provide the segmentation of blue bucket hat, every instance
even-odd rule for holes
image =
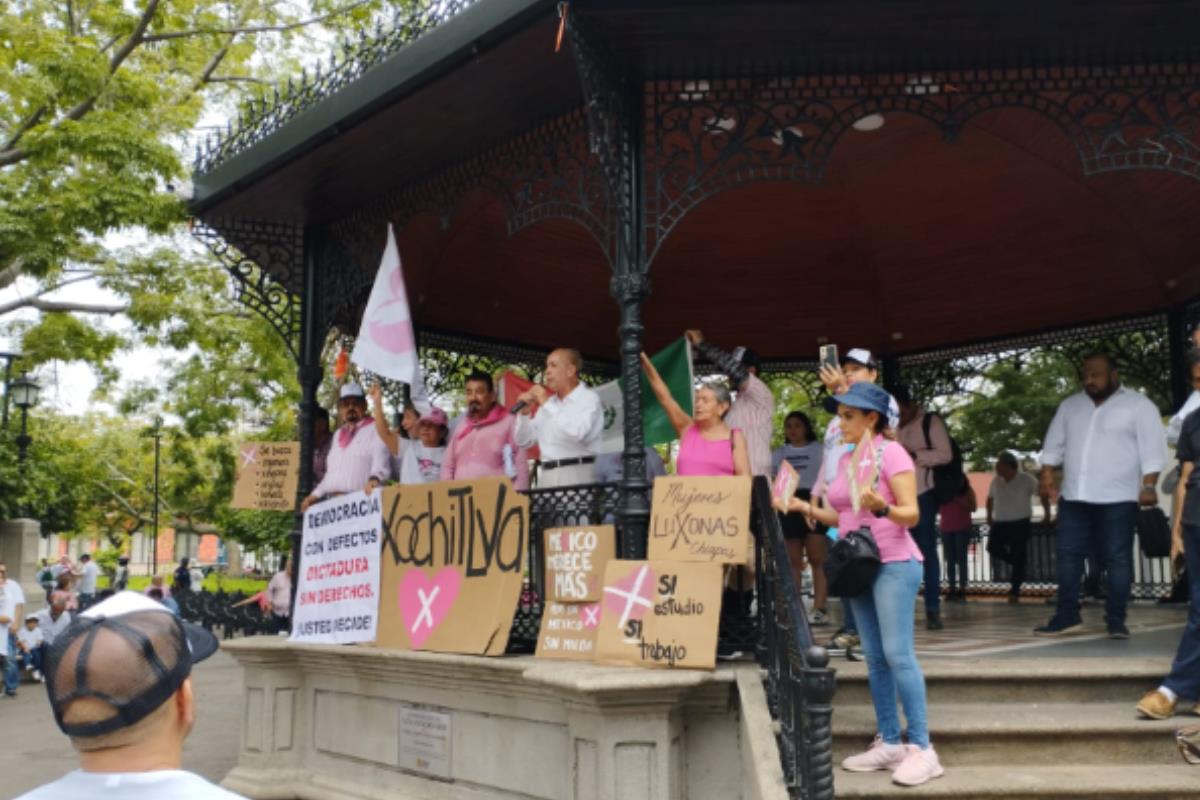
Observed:
[[[851,385],[846,393],[839,395],[827,397],[823,402],[823,407],[831,413],[836,413],[839,405],[844,405],[866,411],[875,411],[886,419],[889,413],[890,401],[890,396],[886,390],[876,384],[867,382],[859,382]]]

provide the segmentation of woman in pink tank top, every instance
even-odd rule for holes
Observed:
[[[733,403],[728,390],[723,384],[705,383],[696,391],[694,401],[694,416],[689,416],[672,397],[669,390],[648,357],[643,352],[641,359],[648,381],[657,399],[666,411],[674,429],[681,439],[676,472],[680,476],[713,476],[750,475],[750,470],[745,438],[740,429],[732,429],[722,420]]]

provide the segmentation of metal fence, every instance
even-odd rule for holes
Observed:
[[[1011,584],[1011,566],[1005,561],[993,558],[988,551],[990,528],[985,523],[974,525],[971,533],[967,564],[967,591],[976,594],[1007,594]],[[1053,524],[1035,523],[1027,545],[1026,579],[1022,585],[1022,594],[1029,596],[1049,595],[1057,591],[1056,556],[1057,527]],[[1159,599],[1170,594],[1174,583],[1169,558],[1147,558],[1134,543],[1132,599]],[[1093,588],[1093,582],[1099,581],[1098,589],[1103,591],[1103,584],[1096,572],[1099,563],[1090,558],[1085,568],[1085,586]],[[948,586],[944,549],[940,544],[939,553],[942,569],[942,586]]]

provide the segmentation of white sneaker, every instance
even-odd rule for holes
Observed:
[[[815,609],[812,614],[810,620],[810,624],[813,626],[827,626],[831,624],[831,619],[826,611],[821,609]]]
[[[38,682],[44,682],[44,678],[41,671],[34,669],[33,672],[33,679]]]
[[[869,748],[864,752],[847,757],[842,763],[842,769],[853,772],[867,772],[881,770],[893,770],[903,762],[908,755],[903,744],[886,744],[878,734]]]
[[[918,786],[943,775],[944,771],[933,748],[922,749],[915,745],[905,745],[906,754],[902,762],[894,769],[892,777],[894,783],[907,786]]]

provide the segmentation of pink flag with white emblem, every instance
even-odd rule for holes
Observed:
[[[392,225],[388,224],[387,242],[378,273],[362,319],[362,323],[351,357],[361,369],[380,376],[409,384],[411,401],[423,415],[431,409],[419,363],[417,350],[399,252]]]

